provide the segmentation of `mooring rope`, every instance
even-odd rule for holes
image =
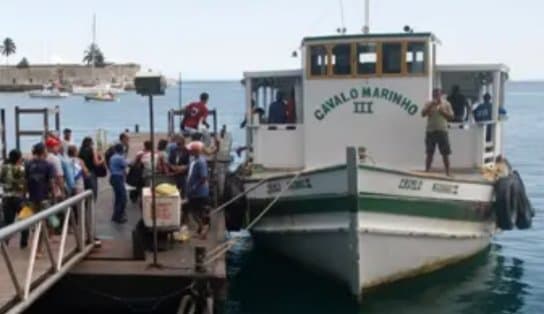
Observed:
[[[263,178],[263,179],[258,182],[258,183],[247,190],[240,193],[228,201],[224,203],[215,209],[211,212],[212,215],[224,209],[235,201],[244,196],[250,192],[254,190],[260,186],[268,180],[270,179],[268,178]]]
[[[258,223],[270,210],[280,198],[291,186],[295,181],[303,173],[298,171],[293,177],[282,189],[268,205],[262,210],[260,214],[256,217],[247,225],[246,229],[250,229]],[[203,263],[203,265],[208,265],[213,262],[224,254],[232,248],[236,243],[240,239],[236,238],[227,241],[219,245],[213,249],[207,254],[207,259]]]

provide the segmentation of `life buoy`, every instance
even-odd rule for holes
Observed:
[[[496,223],[499,228],[503,230],[512,230],[516,222],[517,218],[517,213],[515,201],[516,200],[513,196],[514,189],[512,177],[508,176],[509,177],[503,177],[498,179],[495,185],[495,203]]]
[[[527,195],[525,187],[522,179],[518,172],[514,170],[513,175],[514,184],[516,191],[516,195],[515,195],[517,207],[516,227],[519,229],[527,229],[531,227],[533,218],[535,213],[530,201]]]

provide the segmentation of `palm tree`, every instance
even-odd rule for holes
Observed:
[[[93,64],[98,67],[104,66],[105,62],[105,59],[103,54],[98,46],[94,42],[93,45],[92,43],[86,51],[85,49],[84,55],[83,62],[89,65]]]
[[[10,55],[15,53],[16,51],[16,46],[12,39],[8,37],[9,38],[5,38],[2,45],[0,50],[1,54],[6,56],[6,64],[8,64],[8,59]]]

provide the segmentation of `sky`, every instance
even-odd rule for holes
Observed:
[[[97,17],[97,42],[109,62],[137,62],[145,68],[159,71],[169,77],[177,77],[180,71],[185,79],[207,80],[240,79],[244,71],[300,68],[300,58],[291,57],[292,51],[299,48],[301,39],[306,36],[335,34],[337,28],[344,24],[349,33],[360,33],[364,20],[364,0],[95,0],[91,1],[71,0],[0,0],[2,19],[0,26],[0,38],[11,37],[17,45],[17,54],[10,57],[10,62],[15,63],[26,56],[30,63],[59,62],[81,62],[85,48],[90,44],[93,12]],[[511,68],[511,80],[533,80],[544,79],[544,29],[541,25],[544,0],[370,0],[370,32],[401,32],[404,25],[409,25],[417,32],[433,32],[441,41],[437,59],[439,63],[505,63]]]

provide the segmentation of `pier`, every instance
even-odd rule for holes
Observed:
[[[210,306],[214,300],[224,300],[226,288],[226,267],[223,253],[215,256],[216,249],[226,242],[226,231],[223,211],[214,211],[211,220],[211,228],[205,240],[193,237],[183,242],[176,240],[172,234],[161,234],[156,264],[154,264],[153,252],[143,247],[145,235],[136,230],[142,215],[139,203],[128,202],[126,211],[128,220],[125,224],[116,224],[110,221],[113,210],[113,193],[107,177],[99,181],[98,199],[94,203],[90,191],[67,200],[48,209],[0,230],[2,257],[0,261],[0,313],[20,313],[30,308],[39,312],[48,308],[68,308],[72,310],[99,311],[117,309],[125,312],[134,302],[150,304],[143,306],[151,311],[159,311],[164,306],[183,306],[186,296],[194,297],[197,290]],[[63,215],[61,235],[48,236],[45,227],[48,216]],[[143,142],[150,138],[148,133],[131,133],[129,160],[143,147]],[[20,231],[29,227],[33,228],[27,249],[21,251],[17,237]],[[38,233],[44,237],[45,252],[42,257],[36,258]],[[158,133],[155,138],[166,138],[167,133]],[[101,246],[94,246],[95,237],[101,240]],[[9,246],[3,241],[10,238]],[[78,209],[78,214],[74,215],[74,208]]]

